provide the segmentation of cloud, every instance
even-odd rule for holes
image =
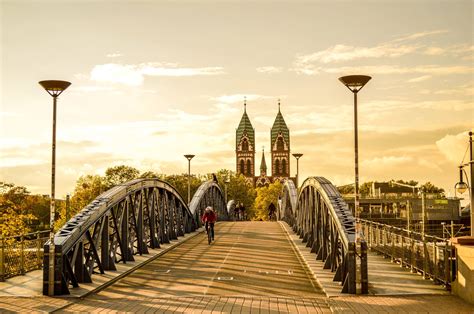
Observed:
[[[187,77],[194,76],[220,75],[225,73],[222,67],[210,67],[194,68],[178,67],[178,65],[173,63],[146,63],[127,65],[112,63],[95,65],[90,74],[91,80],[102,82],[107,82],[118,83],[133,86],[143,85],[144,77],[147,76]]]
[[[394,58],[416,53],[432,56],[446,55],[465,60],[472,60],[472,53],[474,50],[474,45],[459,44],[446,47],[427,46],[425,43],[413,42],[425,37],[447,33],[447,30],[436,30],[434,31],[420,32],[405,36],[400,37],[387,42],[380,43],[373,46],[356,46],[341,44],[337,44],[317,52],[297,56],[294,62],[294,71],[301,74],[312,75],[324,72],[332,73],[339,72],[338,68],[346,70],[351,67],[331,68],[326,68],[324,65],[351,61],[361,59],[369,59]],[[386,66],[382,65],[383,69],[377,69],[379,66],[372,66],[377,73],[397,74],[412,73],[408,68],[404,68],[397,66]],[[467,69],[461,70],[453,66],[447,66],[443,67],[434,65],[432,70],[441,69],[447,70],[437,74],[452,74],[449,72],[457,73],[462,70],[464,74],[472,70],[472,67],[464,67]],[[429,71],[430,66],[426,66],[425,71]]]
[[[421,76],[407,80],[409,81],[406,82],[411,83],[415,83],[424,81],[429,79],[433,76],[429,75],[424,75],[422,76]]]
[[[270,66],[262,66],[264,67],[260,67],[256,68],[256,71],[262,73],[266,73],[270,74],[283,72],[281,71],[284,70],[280,67]]]
[[[216,97],[212,97],[211,100],[216,101],[222,103],[228,103],[226,104],[242,102],[243,103],[245,98],[248,101],[262,100],[265,99],[275,99],[273,98],[275,97],[256,94],[233,94],[229,95],[224,95]]]
[[[122,53],[118,52],[112,52],[114,53],[109,53],[105,56],[109,58],[114,58],[123,56]]]
[[[400,37],[393,40],[393,42],[396,42],[405,41],[417,39],[433,35],[437,35],[441,34],[448,33],[448,30],[435,30],[433,31],[429,31],[419,32],[412,34]]]
[[[21,116],[18,113],[5,111],[0,111],[0,117],[7,118],[16,117]]]
[[[445,49],[438,47],[428,47],[424,52],[424,54],[434,56],[436,56],[444,54],[446,51]]]
[[[403,45],[399,46],[391,44],[383,44],[373,47],[356,47],[339,44],[322,51],[307,55],[299,56],[297,59],[296,64],[302,66],[314,62],[326,63],[331,63],[345,61],[350,61],[355,59],[366,58],[394,57],[398,57],[413,52],[419,48],[418,46]]]
[[[88,85],[84,85],[82,86],[73,86],[71,87],[71,91],[82,92],[90,93],[91,92],[99,92],[110,91],[114,91],[117,89],[111,86],[100,86]]]
[[[391,58],[398,57],[418,51],[423,46],[419,44],[402,44],[402,42],[411,41],[425,37],[440,34],[448,32],[444,30],[436,30],[432,31],[420,32],[397,38],[393,40],[370,47],[359,47],[341,44],[337,44],[324,50],[310,54],[298,56],[295,63],[297,69],[299,69],[302,73],[310,71],[311,63],[317,62],[326,64],[335,62],[350,61],[363,58],[376,58],[387,57]]]
[[[377,157],[369,159],[362,160],[361,165],[365,167],[376,167],[380,168],[391,167],[396,167],[405,164],[409,163],[413,163],[413,159],[412,157],[404,156],[385,156],[381,157]]]
[[[102,82],[109,82],[125,84],[125,85],[138,86],[142,84],[144,80],[143,74],[139,68],[135,65],[108,64],[101,65],[96,65],[92,70],[90,76],[91,80]]]
[[[474,71],[474,67],[470,66],[450,66],[430,65],[426,65],[410,67],[405,67],[389,65],[380,65],[376,66],[347,66],[327,68],[322,68],[322,67],[313,69],[313,72],[309,71],[307,74],[313,74],[322,72],[338,74],[345,73],[349,74],[361,72],[373,74],[411,74],[416,73],[434,75],[466,74],[470,74]]]
[[[392,114],[394,112],[402,110],[406,110],[423,109],[443,111],[460,111],[471,110],[473,106],[472,102],[468,100],[459,100],[455,99],[447,100],[433,100],[419,101],[397,100],[392,100],[388,99],[386,100],[376,100],[370,101],[365,103],[361,110],[367,112],[367,113],[378,114],[385,112]]]
[[[439,140],[435,142],[438,149],[446,159],[454,163],[458,164],[462,162],[463,156],[465,163],[468,159],[469,152],[467,151],[468,145],[468,138],[467,131],[452,135],[448,134]]]

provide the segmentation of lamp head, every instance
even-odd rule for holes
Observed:
[[[464,182],[458,182],[457,184],[456,182],[455,188],[458,193],[462,194],[468,189],[468,185]]]
[[[39,83],[51,96],[56,97],[57,97],[65,90],[71,85],[71,83],[67,81],[55,80],[46,80],[44,81],[40,81]]]
[[[460,171],[459,173],[460,179],[458,183],[456,183],[455,188],[458,193],[462,194],[469,188],[467,184],[463,181],[463,165],[459,166]]]
[[[194,157],[196,156],[191,154],[187,154],[183,156],[188,159],[189,160],[190,160]]]
[[[298,159],[304,155],[300,153],[293,153],[295,154],[291,154],[297,159]]]
[[[349,76],[344,76],[339,78],[340,81],[350,90],[355,93],[356,93],[362,89],[371,78],[370,76],[360,75],[351,75]]]

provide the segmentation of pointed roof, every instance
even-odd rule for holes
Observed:
[[[272,127],[271,132],[271,142],[272,146],[274,144],[279,133],[281,132],[286,142],[289,143],[289,130],[281,113],[280,108],[280,100],[278,100],[278,112]]]
[[[244,134],[245,132],[249,138],[249,141],[253,148],[254,146],[255,148],[255,134],[254,129],[246,112],[246,100],[244,100],[244,112],[241,119],[238,127],[236,133],[236,145],[237,147],[240,141],[240,140]]]
[[[267,168],[265,159],[264,148],[262,150],[262,158],[261,162],[260,169],[261,174],[266,174],[267,170]]]

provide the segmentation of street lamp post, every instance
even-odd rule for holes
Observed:
[[[225,202],[227,205],[228,199],[227,191],[228,185],[230,182],[230,181],[227,177],[225,181],[224,180],[225,188]]]
[[[38,82],[53,98],[53,115],[52,138],[52,165],[51,186],[50,209],[50,236],[49,240],[48,273],[48,295],[53,296],[54,294],[54,262],[55,256],[54,233],[55,207],[55,178],[56,156],[56,117],[57,99],[60,94],[72,84],[70,82],[58,80],[46,80]]]
[[[299,158],[300,158],[304,155],[300,153],[293,153],[295,154],[291,154],[296,158],[297,162],[297,167],[296,180],[296,184],[298,190],[299,187]]]
[[[455,186],[457,191],[461,194],[465,192],[469,187],[470,195],[470,214],[471,236],[474,236],[474,197],[474,186],[473,182],[474,174],[474,160],[472,143],[473,143],[472,137],[473,133],[471,130],[469,133],[469,141],[470,159],[469,163],[459,165],[460,171],[460,180]],[[470,180],[467,185],[463,180],[463,167],[468,165],[469,164],[470,168]]]
[[[191,180],[190,167],[191,159],[196,156],[195,155],[189,154],[183,156],[188,160],[188,206],[189,206],[191,199],[190,188]]]
[[[357,104],[357,96],[358,92],[362,89],[371,78],[370,76],[360,75],[341,76],[339,79],[354,95],[354,141],[355,163],[355,207],[356,229],[356,241],[359,237],[360,230],[357,226],[359,219],[359,179],[358,156],[358,127]]]

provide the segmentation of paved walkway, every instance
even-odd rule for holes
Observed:
[[[67,299],[43,297],[29,298],[0,298],[0,312],[52,312],[102,312],[202,313],[328,313],[332,311],[338,313],[422,313],[474,313],[474,307],[452,295],[382,296],[337,296],[327,297],[307,266],[297,248],[289,241],[286,233],[279,223],[271,222],[233,222],[217,224],[216,240],[211,246],[207,246],[207,238],[203,233],[190,239],[127,276],[97,293],[81,299],[67,298]]]

